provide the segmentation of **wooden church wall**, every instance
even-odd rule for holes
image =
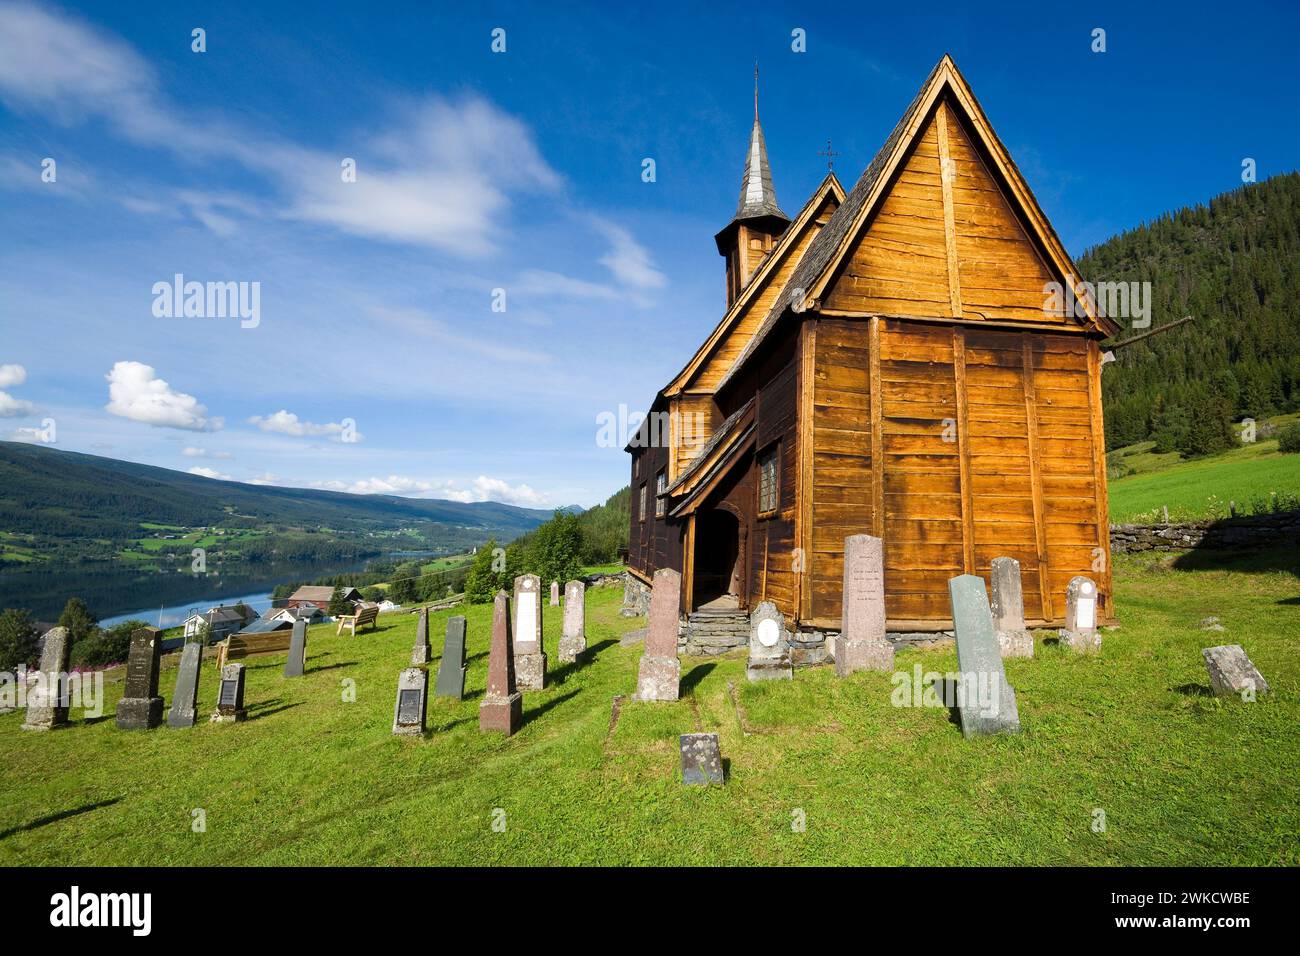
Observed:
[[[838,626],[845,535],[875,533],[885,540],[886,607],[891,626],[926,628],[949,620],[947,579],[963,572],[987,576],[992,558],[1005,555],[1020,560],[1027,618],[1034,621],[1060,620],[1067,581],[1077,573],[1094,577],[1109,600],[1106,510],[1099,399],[1094,378],[1096,345],[1081,336],[889,319],[819,319],[808,335],[813,347],[811,451],[808,462],[810,560],[801,617],[815,626]]]

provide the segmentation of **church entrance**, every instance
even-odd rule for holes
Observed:
[[[739,608],[744,590],[744,566],[740,537],[740,524],[735,515],[723,509],[714,509],[696,516],[694,567],[694,605],[695,609],[716,608]]]

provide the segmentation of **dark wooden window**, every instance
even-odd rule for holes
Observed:
[[[655,514],[657,518],[665,516],[666,510],[666,472],[662,470],[657,474],[656,481],[656,491]]]
[[[776,512],[779,506],[779,458],[780,442],[771,445],[758,456],[758,510],[760,518],[770,516]]]
[[[634,470],[633,475],[634,478],[639,478],[640,474],[640,455],[638,454],[633,457]]]
[[[644,522],[646,517],[646,503],[647,489],[645,484],[640,485],[639,506],[639,521]]]

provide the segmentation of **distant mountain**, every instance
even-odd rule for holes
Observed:
[[[0,442],[0,530],[60,538],[102,538],[117,540],[138,537],[140,522],[189,527],[211,526],[256,528],[269,526],[361,532],[387,530],[410,526],[441,525],[456,531],[455,539],[479,542],[493,536],[503,541],[519,536],[551,517],[550,510],[528,509],[490,501],[472,503],[255,485],[206,478],[157,467],[22,443]]]
[[[1083,278],[1095,282],[1150,282],[1152,329],[1191,314],[1192,322],[1117,351],[1102,376],[1106,440],[1110,449],[1153,438],[1163,450],[1195,455],[1222,450],[1234,441],[1229,421],[1249,417],[1259,420],[1273,414],[1300,409],[1300,174],[1292,172],[1220,195],[1207,204],[1172,212],[1090,249],[1076,261]],[[1119,339],[1138,334],[1127,330]]]

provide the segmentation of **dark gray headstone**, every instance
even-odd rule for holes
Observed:
[[[183,644],[171,708],[168,715],[168,726],[174,728],[192,727],[196,723],[198,706],[197,701],[203,649],[202,643],[196,639]]]
[[[154,627],[144,627],[133,631],[127,662],[124,695],[116,708],[116,724],[119,729],[150,729],[160,725],[164,703],[158,693],[159,671],[162,648],[161,631]]]
[[[725,784],[725,780],[718,733],[689,733],[680,735],[682,782],[687,785]]]
[[[28,691],[25,718],[21,729],[41,731],[53,729],[67,724],[68,718],[67,676],[69,667],[70,643],[67,628],[56,627],[43,634],[39,666],[41,673],[36,687]]]
[[[400,673],[394,715],[392,733],[399,735],[419,735],[424,732],[427,701],[427,671],[422,668],[407,668]]]
[[[288,656],[283,674],[286,678],[304,675],[307,638],[307,622],[303,618],[293,622]]]
[[[211,717],[211,722],[236,722],[245,720],[247,715],[244,705],[245,677],[245,668],[243,664],[235,663],[222,666],[218,688],[217,707]]]
[[[463,698],[466,670],[466,617],[457,615],[450,618],[446,626],[445,640],[435,688],[435,695],[459,698]]]
[[[1005,732],[1019,732],[1018,712],[1014,692],[1007,682],[983,579],[973,575],[962,575],[949,580],[950,599],[955,631],[960,681],[957,691],[957,703],[963,734],[967,737]]]
[[[428,607],[421,607],[418,617],[415,643],[412,650],[411,666],[419,666],[427,664],[431,658],[431,649],[428,634]]]
[[[1254,700],[1260,695],[1270,692],[1271,688],[1240,645],[1235,644],[1205,648],[1202,652],[1208,670],[1213,692],[1220,696],[1237,696],[1248,702]]]

